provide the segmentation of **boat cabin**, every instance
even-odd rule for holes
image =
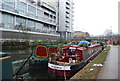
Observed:
[[[51,50],[52,51],[50,55],[49,62],[58,63],[59,64],[60,63],[69,64],[79,62],[87,58],[88,57],[87,53],[87,49],[85,47],[81,47],[79,48],[75,46],[63,46],[61,50],[61,55],[56,49],[58,48],[56,47],[55,51],[52,47]]]
[[[93,54],[94,53],[96,53],[94,52],[98,50],[100,46],[98,45],[91,46],[87,48],[85,47],[79,47],[72,45],[68,46],[62,46],[60,51],[57,51],[60,49],[57,47],[52,47],[49,49],[50,53],[50,55],[49,62],[58,63],[58,64],[61,63],[68,64],[80,62],[85,60],[89,58],[89,56]]]

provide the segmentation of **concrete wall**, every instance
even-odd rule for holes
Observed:
[[[26,39],[39,40],[46,40],[47,39],[52,40],[56,40],[60,37],[56,35],[57,36],[52,35],[38,34],[32,34],[28,33],[27,35],[23,33],[16,32],[6,31],[2,31],[2,39]],[[1,31],[0,30],[0,32],[1,32]]]

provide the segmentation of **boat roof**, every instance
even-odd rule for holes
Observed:
[[[80,47],[76,49],[80,50],[86,50],[88,48],[82,47]]]

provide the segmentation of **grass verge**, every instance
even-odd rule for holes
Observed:
[[[109,51],[110,47],[111,46],[105,46],[104,50],[92,61],[88,64],[81,70],[70,79],[97,79],[97,75],[99,72],[101,68],[100,66],[96,67],[98,66],[92,66],[95,64],[104,64],[104,62]],[[93,69],[93,71],[90,71],[90,69]]]

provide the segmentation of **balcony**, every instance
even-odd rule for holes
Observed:
[[[7,11],[15,12],[15,10],[14,6],[8,5],[10,4],[2,3],[2,9],[9,10]]]
[[[66,4],[69,5],[70,5],[70,1],[68,0],[66,0]]]
[[[10,29],[14,29],[15,28],[13,23],[6,23],[2,22],[4,23],[0,23],[0,28]]]
[[[54,12],[56,12],[55,8],[51,6],[44,2],[43,3],[42,1],[41,6],[46,8]]]
[[[66,18],[69,18],[70,17],[69,14],[66,14]]]
[[[70,6],[68,5],[65,6],[67,7],[65,8],[70,9]]]
[[[67,27],[65,28],[69,28],[69,24],[64,25]]]
[[[66,13],[69,14],[70,14],[70,12],[67,8],[66,10]]]
[[[66,19],[66,22],[69,23],[69,19]]]

